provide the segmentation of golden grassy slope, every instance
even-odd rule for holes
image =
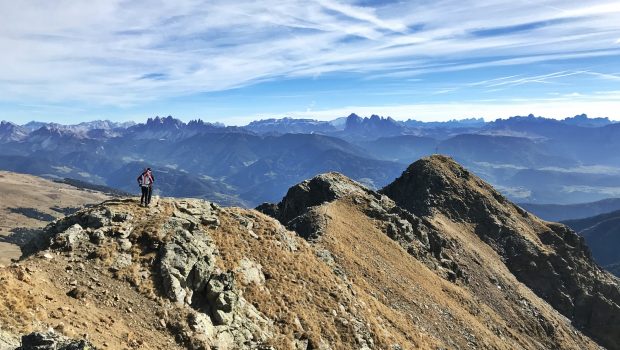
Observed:
[[[45,226],[48,222],[13,212],[9,209],[28,208],[33,208],[42,213],[55,217],[61,217],[65,215],[51,208],[60,208],[67,208],[82,207],[87,204],[98,203],[110,197],[102,193],[87,190],[83,190],[64,184],[58,183],[35,176],[4,171],[0,171],[0,236],[6,236],[13,230],[17,228],[35,229]],[[19,258],[21,252],[16,245],[5,242],[0,242],[0,265],[8,265],[12,259]]]

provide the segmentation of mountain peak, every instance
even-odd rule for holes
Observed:
[[[20,126],[8,121],[0,121],[0,142],[5,143],[3,142],[19,141],[23,139],[27,136],[27,130]]]
[[[614,123],[610,119],[606,117],[602,118],[590,118],[585,114],[580,114],[573,117],[568,117],[563,120],[564,123],[574,125],[586,127],[598,127],[608,125]]]
[[[181,120],[174,118],[171,116],[165,117],[161,117],[157,116],[154,118],[148,118],[147,122],[146,123],[147,126],[158,126],[160,125],[166,127],[172,127],[179,128],[185,125]]]
[[[406,208],[421,215],[430,215],[433,208],[440,208],[452,217],[467,216],[468,212],[472,210],[471,204],[462,200],[461,195],[468,192],[471,196],[466,198],[479,198],[483,196],[491,198],[504,204],[508,201],[491,187],[465,169],[451,158],[443,155],[434,155],[420,159],[410,165],[399,178],[380,191],[400,203]]]
[[[390,117],[385,118],[374,114],[367,118],[363,118],[353,113],[347,117],[345,124],[345,131],[355,133],[353,134],[375,137],[379,136],[398,135],[406,131],[406,126]]]
[[[605,274],[594,262],[590,252],[583,239],[564,225],[542,221],[509,201],[489,185],[447,156],[434,155],[414,162],[398,179],[380,191],[405,209],[440,225],[457,226],[461,231],[468,227],[475,236],[469,239],[480,239],[493,249],[516,277],[560,312],[571,319],[576,325],[602,344],[614,348],[620,346],[620,336],[611,334],[618,334],[618,323],[613,321],[620,309],[620,296],[617,283],[609,274]],[[586,314],[591,316],[586,320],[579,318]]]

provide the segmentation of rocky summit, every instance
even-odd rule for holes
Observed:
[[[413,163],[398,180],[377,193],[338,173],[322,174],[291,187],[279,204],[264,203],[255,210],[221,206],[199,199],[159,199],[149,208],[140,207],[135,199],[114,199],[82,210],[49,224],[23,251],[22,260],[0,269],[0,349],[384,349],[600,349],[619,349],[619,280],[597,267],[582,240],[563,225],[544,222],[507,201],[492,188],[447,157],[435,156]]]

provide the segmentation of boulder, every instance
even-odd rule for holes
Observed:
[[[21,346],[15,350],[97,350],[91,343],[86,340],[73,340],[58,334],[52,331],[48,332],[44,333],[35,332],[22,336],[21,341]]]
[[[57,247],[69,250],[73,249],[74,245],[81,241],[85,241],[87,236],[83,229],[80,225],[76,223],[68,228],[64,232],[58,233],[54,239],[54,246]]]

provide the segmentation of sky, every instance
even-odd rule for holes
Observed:
[[[469,1],[465,0],[415,1],[307,1],[91,0],[0,0],[0,119],[23,123],[33,120],[75,123],[98,119],[144,121],[147,117],[172,115],[183,120],[198,119],[239,125],[255,119],[290,116],[327,120],[351,114],[391,116],[396,119],[441,120],[480,117],[490,120],[529,113],[558,119],[579,114],[620,120],[620,1],[554,1]]]

